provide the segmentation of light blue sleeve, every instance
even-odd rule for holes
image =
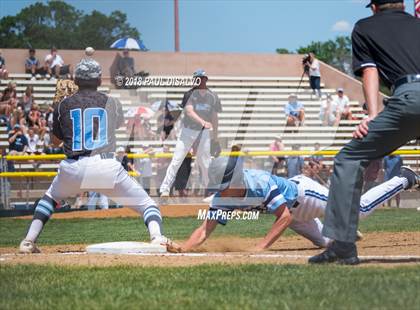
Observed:
[[[304,109],[304,104],[301,102],[299,102],[298,107],[299,111],[301,109]]]
[[[280,190],[277,185],[276,185],[271,186],[271,187],[266,195],[263,205],[267,208],[268,212],[273,213],[282,205],[287,203],[287,201],[284,196],[282,192]]]
[[[286,104],[285,108],[285,112],[286,116],[290,114],[291,110],[291,107],[289,103],[287,104]]]

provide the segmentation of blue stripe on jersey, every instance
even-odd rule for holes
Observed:
[[[276,196],[281,195],[282,195],[282,193],[278,188],[277,186],[270,191],[268,196],[263,203],[263,206],[266,207]]]
[[[320,193],[310,190],[305,190],[305,194],[306,196],[310,196],[321,200],[324,201],[328,201],[328,197]]]
[[[386,193],[375,200],[368,205],[364,207],[360,206],[360,210],[363,214],[364,213],[368,212],[376,206],[384,202],[391,197],[403,189],[403,184],[401,184],[389,192]]]

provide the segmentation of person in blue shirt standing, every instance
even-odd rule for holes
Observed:
[[[290,156],[286,158],[287,170],[287,174],[288,178],[291,178],[297,175],[298,175],[302,174],[304,166],[304,160],[302,156]],[[300,147],[299,145],[293,145],[292,148],[293,151],[297,151],[301,148]]]
[[[394,177],[399,175],[400,170],[403,165],[403,161],[400,155],[390,155],[385,157],[384,158],[383,163],[383,167],[385,171],[385,172],[384,178],[386,182]],[[398,209],[400,206],[400,194],[395,195],[397,207]],[[391,207],[392,198],[388,201],[388,206]]]

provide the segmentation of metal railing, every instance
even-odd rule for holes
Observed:
[[[57,171],[17,171],[13,172],[7,171],[7,162],[10,161],[18,162],[29,161],[54,161],[66,159],[65,154],[57,154],[53,155],[12,155],[0,156],[0,190],[1,196],[0,202],[4,208],[9,208],[10,204],[11,190],[11,186],[7,179],[26,178],[26,188],[20,191],[26,191],[26,202],[28,202],[29,191],[32,190],[28,187],[30,182],[33,182],[33,178],[51,178],[57,175]],[[278,157],[291,156],[302,156],[307,157],[315,155],[320,155],[328,157],[334,157],[339,151],[337,150],[326,150],[322,151],[263,151],[241,152],[222,152],[220,156],[256,157],[265,157],[274,156]],[[126,156],[133,159],[142,158],[170,158],[174,155],[170,153],[138,154],[131,153]],[[392,154],[399,155],[415,156],[417,168],[420,168],[420,150],[397,150]],[[138,176],[140,175],[132,171],[128,173],[132,176]]]

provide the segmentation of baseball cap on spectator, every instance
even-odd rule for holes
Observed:
[[[116,151],[118,153],[124,153],[125,151],[124,147],[121,146],[117,148]]]
[[[389,3],[402,3],[405,1],[403,0],[371,0],[369,4],[365,7],[368,8],[372,6],[372,4],[378,5],[381,5]]]
[[[202,69],[197,69],[193,74],[193,78],[202,77],[207,77],[207,76],[206,72]]]
[[[84,58],[76,65],[75,73],[75,77],[76,79],[85,80],[100,79],[102,73],[100,64],[99,63],[92,59]]]
[[[344,89],[343,88],[339,88],[338,87],[337,92],[341,92],[344,93]]]

